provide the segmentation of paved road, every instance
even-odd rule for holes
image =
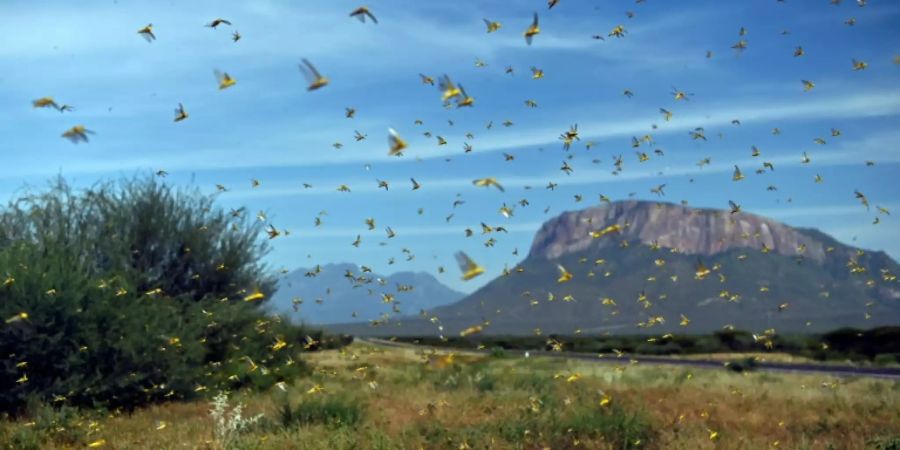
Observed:
[[[847,365],[796,363],[758,362],[757,371],[787,372],[825,375],[845,377],[870,377],[896,380],[900,381],[900,368],[892,367],[866,367]],[[711,360],[692,360],[663,357],[632,355],[628,354],[628,359],[637,361],[641,363],[723,369],[723,362]],[[598,358],[596,354],[592,354],[572,352],[551,352],[539,350],[533,350],[528,353],[533,356],[576,359],[601,363],[622,363],[623,359],[611,358]],[[382,346],[418,349],[426,347],[408,343],[404,343],[375,338],[353,338],[357,341]],[[525,351],[507,350],[506,354],[524,356]],[[463,349],[468,352],[487,354],[490,350]]]

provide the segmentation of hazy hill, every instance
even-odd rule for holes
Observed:
[[[430,311],[451,335],[470,325],[491,321],[485,332],[522,334],[533,333],[537,327],[544,333],[571,333],[578,328],[585,332],[645,333],[680,332],[705,333],[727,326],[757,331],[773,328],[782,333],[829,330],[842,326],[868,327],[900,323],[900,285],[895,277],[900,271],[899,265],[883,252],[862,250],[842,244],[817,230],[795,228],[754,214],[695,208],[665,203],[626,201],[565,213],[545,223],[537,233],[528,256],[507,275],[499,277],[457,303]],[[381,327],[350,330],[359,333],[394,334],[435,333],[435,325],[415,317]],[[570,282],[557,283],[559,263],[574,275]],[[600,230],[617,224],[622,230],[593,238],[590,232]],[[705,276],[696,276],[700,266],[710,269]]]
[[[303,268],[295,270],[279,280],[278,289],[269,303],[269,307],[299,321],[316,324],[326,324],[338,322],[368,321],[378,319],[383,315],[416,314],[423,309],[432,309],[461,299],[464,295],[445,286],[430,274],[422,272],[398,272],[388,276],[364,271],[354,264],[330,264],[321,266],[319,270]],[[294,299],[303,302],[296,304],[296,312]]]

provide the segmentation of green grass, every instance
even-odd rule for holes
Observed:
[[[318,424],[330,425],[337,427],[357,425],[363,418],[365,413],[364,406],[361,402],[346,395],[334,395],[336,396],[313,397],[304,399],[294,406],[286,401],[279,408],[280,425],[287,429],[300,426]]]

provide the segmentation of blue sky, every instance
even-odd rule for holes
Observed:
[[[292,232],[273,241],[272,267],[296,268],[332,262],[356,262],[383,272],[425,269],[456,289],[471,291],[523,258],[540,223],[563,211],[597,205],[598,197],[656,199],[649,189],[665,182],[667,201],[724,209],[732,199],[748,210],[799,226],[815,226],[843,241],[900,257],[900,183],[900,64],[900,3],[871,0],[864,8],[849,0],[831,6],[827,0],[681,1],[562,1],[550,12],[543,0],[438,2],[368,1],[380,24],[361,23],[347,16],[358,3],[302,1],[79,2],[6,0],[0,6],[0,27],[8,38],[0,50],[0,130],[3,134],[0,195],[9,198],[24,185],[39,186],[58,173],[79,184],[165,169],[168,181],[213,192],[217,183],[230,189],[220,197],[222,205],[266,212],[273,226]],[[443,109],[438,89],[421,84],[418,74],[449,75],[475,98],[474,108]],[[452,255],[461,248],[489,269],[486,276],[462,283]],[[309,93],[297,65],[305,56],[332,82],[321,90]],[[392,127],[410,142],[403,157],[387,156],[387,128]],[[853,196],[856,188],[893,213],[873,226],[876,210],[866,211]],[[96,132],[90,143],[74,145],[59,135],[76,123]],[[71,113],[31,108],[31,101],[46,95],[76,107]],[[484,247],[479,222],[507,227],[493,248]],[[556,137],[577,122],[582,140],[566,153]],[[494,176],[507,187],[506,193],[472,187],[472,179]],[[528,47],[522,35],[535,10],[540,14],[541,32]],[[639,163],[631,138],[651,134],[655,145],[641,147],[651,160]],[[235,87],[219,92],[213,70],[225,70],[237,80]],[[135,32],[151,22],[158,40],[148,44]],[[618,25],[626,27],[626,37],[593,40]],[[173,109],[181,102],[191,117],[173,124]],[[739,54],[732,48],[744,26],[748,48]],[[500,31],[487,35],[482,17],[503,23]],[[704,126],[709,141],[693,141],[687,131]],[[215,30],[202,26],[218,16],[234,23]],[[624,156],[624,171],[613,176],[613,155]],[[689,101],[675,101],[672,87],[694,94]],[[775,163],[775,172],[754,175],[764,160]],[[731,182],[732,165],[738,164],[748,178]],[[518,206],[507,220],[498,211],[503,204]],[[531,79],[530,66],[544,69],[544,79]],[[866,70],[853,71],[852,59],[868,62]],[[575,169],[570,176],[558,170],[564,160]],[[374,216],[378,228],[368,232],[364,219]],[[391,182],[389,192],[377,188],[376,178]],[[812,80],[817,87],[806,93],[800,80]],[[358,110],[355,119],[344,118],[345,106]],[[700,169],[695,163],[707,156],[713,163]],[[424,131],[446,138],[442,147]],[[244,37],[236,43],[229,38],[235,29]],[[806,50],[803,57],[792,56],[797,45]],[[416,258],[408,262],[402,248],[410,249]],[[667,123],[658,108],[675,114]],[[335,190],[341,183],[350,186],[350,194]],[[354,129],[369,136],[356,143]],[[410,176],[423,185],[412,192]],[[468,226],[477,231],[473,238],[463,235]],[[538,108],[526,108],[526,99],[536,100]],[[763,155],[750,157],[753,144]],[[313,219],[324,210],[320,228]],[[386,239],[388,225],[398,236]],[[813,160],[801,165],[803,151]],[[350,246],[359,233],[361,247]],[[474,151],[462,153],[466,141]]]

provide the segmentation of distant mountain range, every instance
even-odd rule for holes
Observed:
[[[377,320],[390,316],[417,314],[422,310],[428,310],[460,300],[464,295],[445,286],[430,274],[422,272],[400,272],[387,276],[366,271],[354,264],[329,264],[315,268],[301,268],[289,273],[279,281],[278,289],[267,306],[295,320],[313,324],[323,324]]]
[[[694,208],[667,203],[628,200],[564,214],[546,222],[536,234],[529,255],[512,270],[458,302],[427,311],[434,321],[414,316],[373,327],[347,326],[334,329],[359,334],[394,335],[435,334],[437,320],[450,335],[477,324],[485,324],[484,333],[506,334],[608,332],[619,334],[706,333],[728,327],[759,332],[774,328],[778,333],[823,331],[845,326],[866,327],[900,324],[900,266],[884,252],[863,250],[845,245],[818,230],[794,228],[750,213]],[[560,284],[558,264],[572,274],[571,280]]]

